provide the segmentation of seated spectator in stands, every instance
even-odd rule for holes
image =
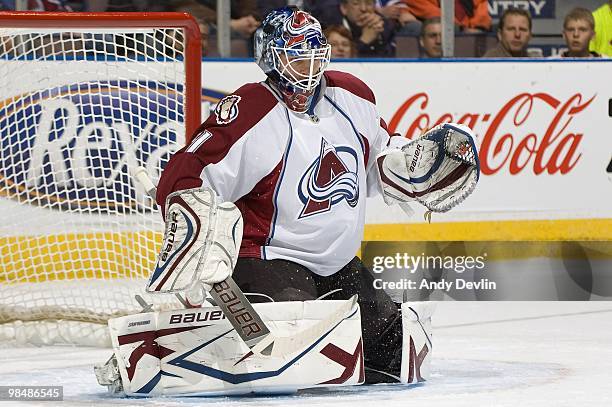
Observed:
[[[319,21],[323,28],[333,25],[342,25],[344,17],[340,11],[340,0],[304,0],[304,10],[307,11]]]
[[[392,21],[396,24],[396,31],[398,35],[412,35],[416,36],[420,33],[422,24],[410,11],[407,5],[401,2],[401,0],[378,0],[376,6],[376,11],[384,17]]]
[[[488,0],[455,0],[455,23],[463,32],[470,33],[476,33],[491,30],[491,17],[488,10]],[[441,17],[441,7],[440,0],[401,0],[401,2],[408,6],[409,11],[420,20],[424,20],[436,17]]]
[[[208,55],[209,48],[209,44],[210,30],[208,23],[207,24],[205,20],[196,19],[198,22],[199,27],[201,35],[201,41],[202,57],[204,57]]]
[[[439,16],[434,18],[428,19],[423,22],[422,29],[419,38],[419,43],[423,52],[422,57],[429,58],[441,58],[443,54],[442,49],[442,45],[441,22]]]
[[[560,57],[578,58],[601,57],[601,55],[595,52],[589,51],[589,43],[595,35],[594,26],[595,25],[592,13],[588,10],[584,8],[574,8],[565,16],[563,30],[563,36],[567,46],[568,50],[561,53]]]
[[[231,18],[230,25],[233,33],[237,34],[242,37],[247,39],[251,37],[260,24],[260,19],[257,7],[257,0],[231,0]],[[216,0],[198,0],[206,9],[205,21],[216,26],[217,16],[216,8],[217,2]]]
[[[197,18],[198,24],[200,30],[201,36],[201,43],[202,57],[204,57],[208,55],[209,49],[209,45],[210,29],[208,23],[202,19]]]
[[[358,57],[395,57],[395,31],[394,24],[376,12],[374,0],[340,0],[340,11],[343,18],[343,25],[349,29],[352,35],[355,40]]]
[[[100,12],[98,11],[119,12],[151,12],[168,11],[168,0],[82,0],[83,5],[81,9],[83,11]]]
[[[500,18],[499,25],[497,32],[497,37],[499,42],[497,46],[487,51],[484,55],[485,58],[522,57],[528,57],[527,48],[531,36],[532,28],[532,21],[529,12],[522,9],[515,9],[511,8],[505,10]]]
[[[188,13],[192,15],[198,24],[201,34],[201,43],[202,55],[203,57],[208,54],[209,46],[209,37],[210,31],[209,26],[205,19],[206,11],[204,7],[195,0],[174,0],[172,6],[171,11]],[[182,52],[182,42],[179,48],[175,49],[179,52]]]
[[[590,46],[590,50],[605,56],[612,57],[612,0],[609,0],[608,3],[603,5],[593,12],[595,36],[591,41]]]
[[[355,56],[355,47],[351,33],[345,26],[333,25],[326,28],[324,31],[325,36],[328,42],[331,46],[331,58],[351,58]]]

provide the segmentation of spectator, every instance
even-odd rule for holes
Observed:
[[[497,37],[499,42],[497,46],[487,51],[483,57],[528,57],[527,48],[531,36],[532,26],[532,21],[529,12],[522,9],[515,9],[511,8],[504,11],[500,19],[497,33]]]
[[[85,11],[97,12],[101,11],[116,12],[149,12],[167,11],[168,7],[168,0],[91,0],[84,0],[82,10]]]
[[[378,0],[376,8],[377,12],[386,18],[396,23],[397,34],[404,35],[417,35],[420,33],[422,24],[410,11],[407,5],[398,0]]]
[[[590,50],[603,55],[612,57],[612,0],[609,0],[608,3],[603,5],[593,12],[594,22],[595,36],[590,43]]]
[[[423,57],[428,58],[441,58],[443,53],[442,54],[441,22],[439,17],[433,17],[435,18],[428,19],[423,22],[422,29],[419,38],[419,43],[424,54]]]
[[[394,40],[395,34],[394,24],[376,12],[374,0],[341,0],[340,5],[340,11],[343,17],[343,25],[349,29],[356,43],[357,55],[360,57],[395,57],[395,44]]]
[[[340,0],[305,0],[304,8],[314,16],[319,21],[323,28],[333,25],[343,25],[343,16],[340,10]]]
[[[201,34],[201,41],[202,55],[203,57],[207,55],[209,50],[209,37],[210,31],[209,26],[205,19],[205,16],[207,12],[204,7],[195,0],[178,0],[173,3],[171,10],[177,12],[185,12],[192,15],[198,24]],[[177,44],[180,48],[175,47],[178,52],[182,52],[182,42]]]
[[[593,16],[591,12],[584,8],[575,8],[566,15],[564,21],[563,32],[563,36],[567,46],[568,50],[561,53],[560,57],[582,58],[585,57],[601,57],[599,53],[589,51],[589,43],[595,35],[594,26],[595,25]]]
[[[230,24],[232,32],[246,39],[250,38],[260,24],[260,20],[257,8],[257,0],[231,0],[231,19]],[[206,12],[204,19],[211,24],[216,25],[217,18],[216,9],[217,0],[198,0],[205,8]]]
[[[331,46],[331,58],[351,58],[355,56],[355,47],[351,33],[345,26],[333,25],[324,30],[324,34]]]
[[[491,30],[491,17],[488,10],[488,0],[455,0],[455,24],[461,28],[465,32],[470,33],[474,33]],[[424,20],[436,17],[441,17],[441,6],[439,0],[401,0],[401,2],[407,5],[410,12],[421,20]]]

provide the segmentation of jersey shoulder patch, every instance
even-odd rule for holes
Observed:
[[[261,120],[278,102],[274,95],[262,85],[258,83],[250,83],[241,87],[231,94],[227,95],[218,102],[211,117],[212,121],[209,125],[218,125],[222,126],[227,125],[235,121],[239,121],[248,127],[252,126]]]
[[[276,105],[278,101],[274,95],[262,85],[258,83],[250,83],[241,87],[234,92],[222,98],[208,117],[199,127],[191,137],[192,143],[205,132],[214,135],[220,134],[226,141],[230,142],[230,146],[264,118]]]
[[[241,99],[241,96],[232,94],[224,97],[218,102],[214,112],[216,119],[217,124],[229,124],[238,117],[239,111],[239,103]]]
[[[324,73],[326,81],[328,87],[338,87],[344,89],[361,98],[369,101],[374,104],[376,103],[373,91],[360,79],[349,73],[339,71],[329,70]]]
[[[185,151],[191,153],[197,153],[202,161],[208,163],[215,163],[223,159],[231,147],[239,140],[252,128],[262,121],[266,115],[272,111],[279,101],[269,90],[259,83],[251,83],[243,86],[231,94],[226,96],[220,100],[214,110],[200,127],[195,132]]]

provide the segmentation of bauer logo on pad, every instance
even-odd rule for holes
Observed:
[[[81,83],[25,94],[0,102],[0,139],[0,186],[8,192],[9,197],[35,205],[52,206],[56,208],[77,208],[99,212],[130,212],[143,200],[144,193],[131,183],[128,168],[140,165],[159,172],[177,147],[184,144],[182,100],[179,85],[166,85],[165,91],[158,83],[112,82]]]

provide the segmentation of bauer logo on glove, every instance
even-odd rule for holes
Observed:
[[[445,212],[457,205],[473,192],[480,176],[480,167],[473,132],[465,125],[450,123],[445,123],[435,127],[419,138],[410,142],[400,149],[391,149],[384,151],[377,156],[377,168],[385,202],[390,205],[397,203],[401,204],[412,201],[417,201],[433,212]]]

